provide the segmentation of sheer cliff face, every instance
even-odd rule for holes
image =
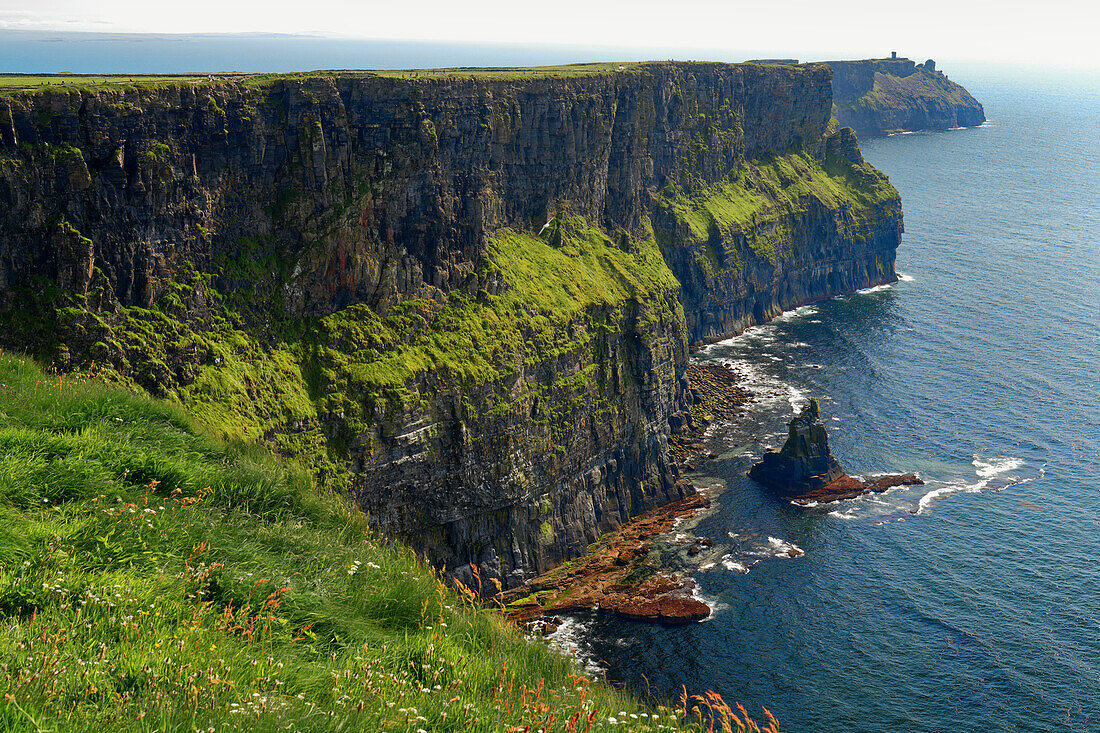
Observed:
[[[950,80],[929,61],[919,65],[908,59],[829,62],[833,70],[834,105],[833,113],[841,124],[852,127],[861,135],[881,135],[898,131],[942,130],[980,125],[985,121],[984,108],[965,88]]]
[[[508,586],[581,551],[599,535],[636,513],[690,491],[665,456],[670,421],[681,422],[688,397],[682,381],[689,341],[728,334],[802,302],[891,280],[901,218],[896,191],[860,159],[853,139],[827,129],[832,94],[826,66],[652,64],[610,73],[525,80],[326,76],[0,97],[0,305],[6,345],[29,349],[63,369],[96,370],[177,397],[233,434],[264,438],[341,481],[381,529],[404,537],[469,582],[474,564]]]
[[[1,274],[9,286],[38,273],[54,277],[62,265],[56,247],[47,244],[60,217],[94,243],[94,265],[108,274],[122,303],[151,305],[183,260],[207,267],[219,254],[235,252],[243,238],[268,239],[296,262],[286,306],[295,314],[323,314],[355,302],[393,303],[432,286],[446,293],[466,275],[484,250],[487,233],[504,226],[541,226],[559,205],[609,229],[636,229],[649,211],[649,188],[686,175],[712,181],[750,156],[818,139],[827,121],[828,71],[824,66],[775,71],[720,65],[656,65],[639,72],[532,81],[348,78],[325,77],[256,85],[186,85],[128,92],[54,92],[0,101],[0,136],[11,158],[2,180],[7,254]],[[703,150],[701,137],[710,129],[728,133]]]

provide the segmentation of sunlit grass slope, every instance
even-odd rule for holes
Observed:
[[[372,535],[359,514],[316,489],[308,473],[256,447],[218,443],[176,406],[102,384],[44,374],[31,360],[0,353],[0,731],[229,730],[482,731],[675,730],[737,727],[735,715],[717,696],[686,702],[690,711],[643,707],[623,694],[579,675],[569,662],[444,585],[410,550]]]

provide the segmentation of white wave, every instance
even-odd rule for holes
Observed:
[[[699,571],[705,571],[716,567],[717,563],[715,562],[709,562],[699,567]]]
[[[715,617],[716,611],[727,608],[726,604],[721,604],[715,600],[704,596],[699,590],[698,584],[694,584],[690,594],[692,598],[708,606],[710,614],[701,621],[710,621]]]
[[[756,343],[773,343],[776,339],[773,327],[769,324],[763,324],[758,326],[752,326],[746,329],[741,333],[732,337],[715,342],[704,347],[703,352],[708,353],[715,348],[721,346],[728,347],[739,346],[748,341]]]
[[[904,282],[914,282],[915,278],[910,274],[899,271],[896,273],[899,281]]]
[[[857,290],[855,294],[871,294],[891,289],[895,286],[891,283],[889,283]]]
[[[599,664],[581,645],[581,640],[587,636],[588,629],[586,624],[572,617],[566,616],[559,627],[551,634],[546,637],[547,642],[550,647],[570,658],[592,676],[599,677],[606,673],[606,669]]]
[[[805,305],[789,311],[785,311],[771,321],[775,323],[790,321],[795,318],[805,316],[817,314],[819,308],[814,305]]]
[[[854,511],[848,512],[843,512],[839,510],[835,510],[830,512],[826,515],[846,520],[850,520],[858,518],[858,514]]]
[[[802,549],[792,542],[769,536],[767,540],[770,546],[772,553],[775,557],[786,557],[793,558],[805,556],[805,553]]]
[[[788,401],[793,412],[797,415],[801,410],[809,401],[806,391],[798,389],[790,385],[786,385],[789,392]]]
[[[988,484],[988,480],[984,480],[974,484],[956,483],[950,484],[934,489],[930,491],[920,498],[915,514],[926,514],[933,502],[940,497],[961,492],[972,493],[979,492]]]
[[[724,568],[732,572],[740,574],[747,574],[749,571],[749,566],[733,559],[731,555],[726,555],[721,558],[721,562]]]
[[[1017,469],[1024,465],[1024,461],[1018,458],[1010,457],[995,458],[987,461],[982,459],[975,455],[972,464],[977,469],[976,474],[981,478],[990,478]]]
[[[1026,465],[1024,461],[1015,457],[1002,457],[984,460],[975,454],[972,463],[975,467],[975,473],[980,480],[973,483],[962,481],[953,481],[933,489],[922,496],[918,503],[916,514],[926,514],[934,501],[940,497],[956,493],[976,493],[988,489],[999,491],[1010,486],[1029,482],[1044,475],[1044,469],[1040,468],[1037,476],[1021,476],[1005,475]]]

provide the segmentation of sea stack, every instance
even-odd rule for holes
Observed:
[[[853,498],[867,492],[881,492],[895,486],[924,484],[923,480],[914,473],[885,474],[866,479],[847,475],[831,454],[825,427],[820,417],[820,407],[817,399],[811,399],[809,403],[789,424],[788,438],[781,450],[768,449],[763,458],[748,471],[749,477],[773,490],[782,497],[802,505]]]
[[[780,451],[770,450],[764,454],[763,460],[753,466],[749,472],[749,477],[786,497],[797,498],[814,491],[819,491],[829,484],[845,476],[844,470],[831,454],[824,424],[821,420],[819,403],[816,398],[811,400],[789,424],[788,438]]]

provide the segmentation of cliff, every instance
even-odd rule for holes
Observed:
[[[169,80],[104,88],[69,86],[0,96],[0,343],[43,358],[56,369],[101,375],[179,401],[229,439],[266,441],[354,498],[378,528],[405,539],[469,583],[477,572],[510,587],[570,556],[630,517],[693,491],[667,457],[669,425],[683,422],[690,399],[683,380],[689,342],[728,334],[807,301],[894,280],[893,260],[901,229],[900,201],[884,176],[862,161],[850,131],[831,129],[829,67],[669,63],[560,69],[547,76],[517,72],[400,76],[336,73],[291,77]]]
[[[898,131],[943,130],[981,125],[985,120],[984,109],[962,86],[948,79],[930,60],[918,65],[907,58],[828,62],[833,70],[834,114],[841,125],[850,126],[860,135],[881,135]]]

